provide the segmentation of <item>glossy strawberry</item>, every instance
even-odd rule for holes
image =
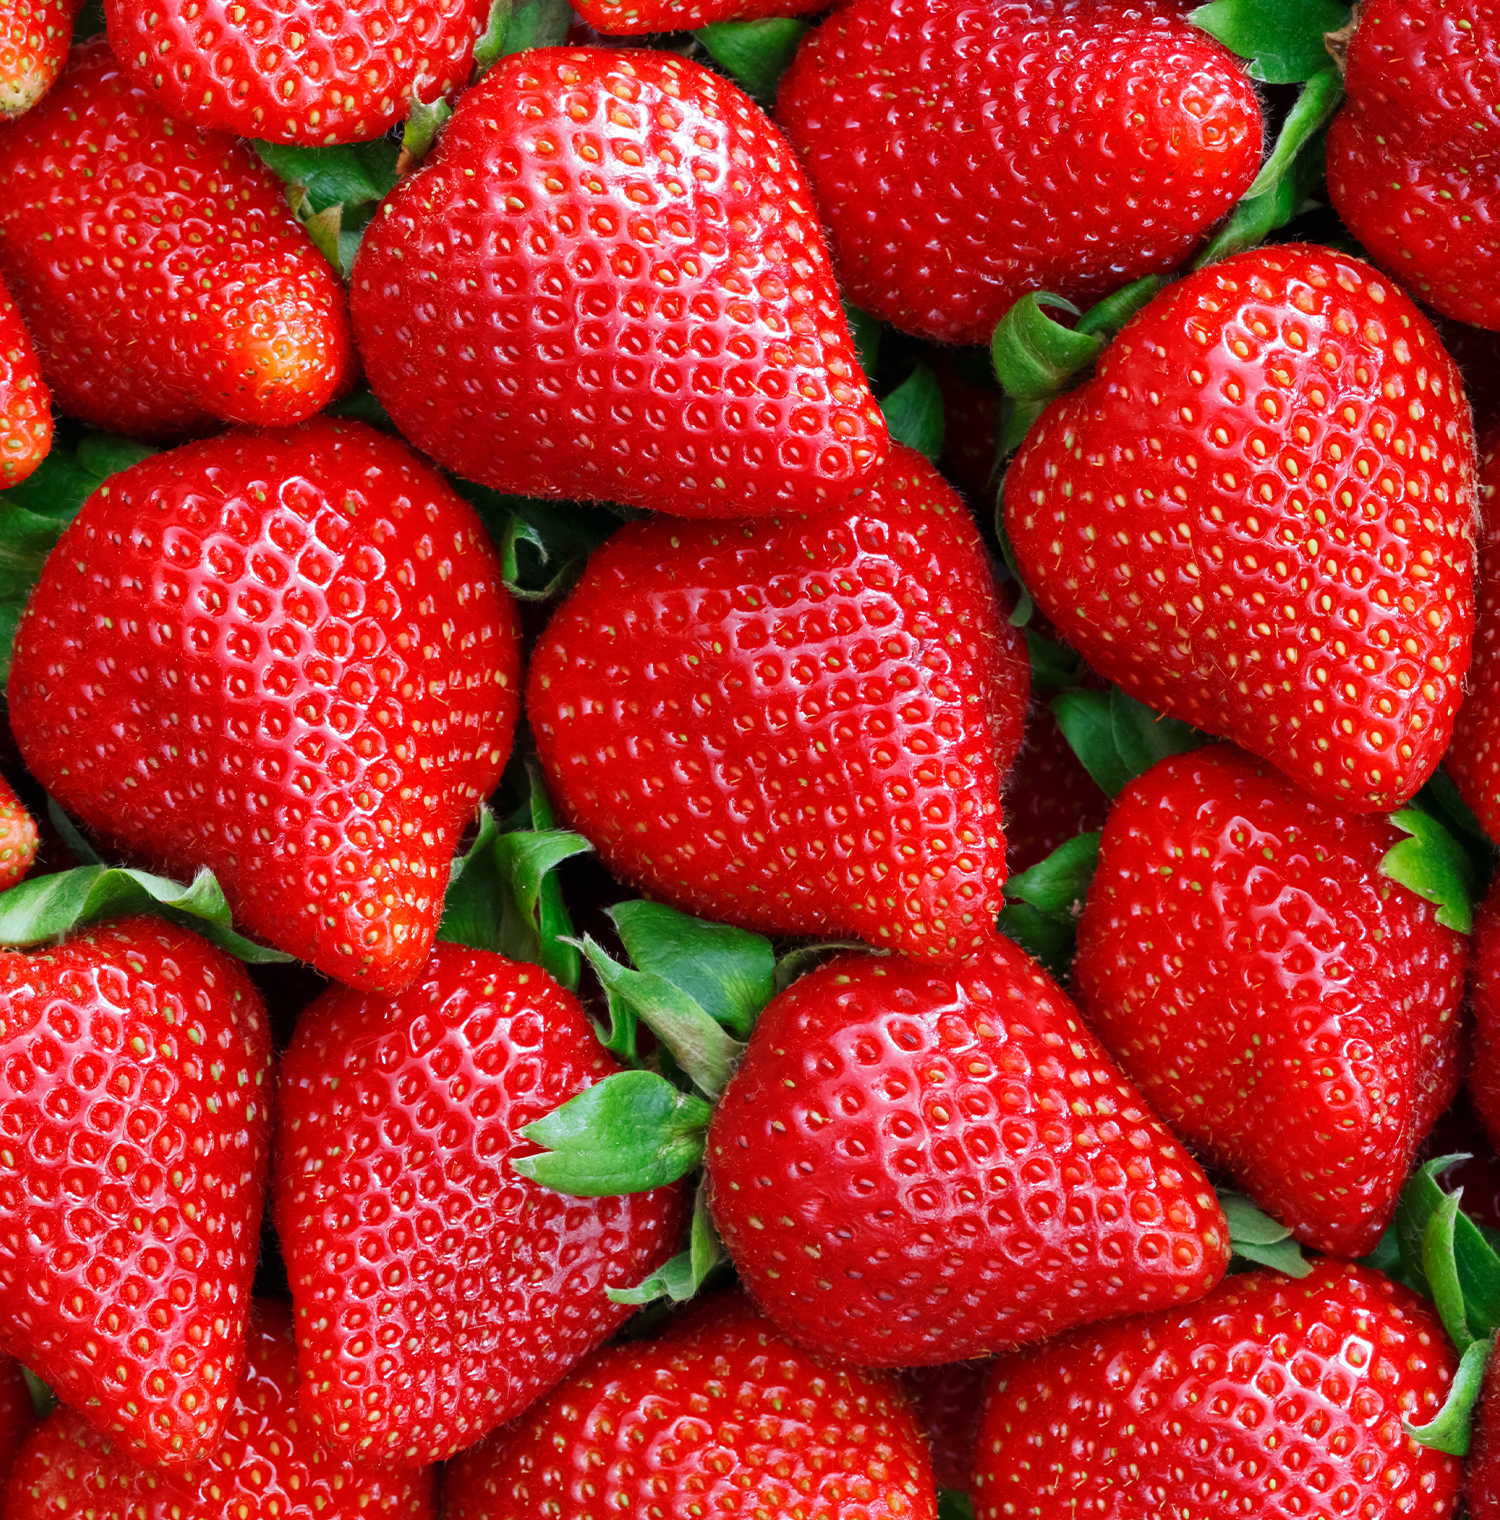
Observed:
[[[448,1465],[443,1493],[445,1520],[612,1520],[619,1516],[661,1516],[668,1520],[713,1514],[802,1515],[832,1520],[935,1520],[936,1500],[925,1437],[894,1379],[813,1356],[790,1343],[727,1294],[691,1326],[658,1341],[608,1346],[517,1422]]]
[[[346,983],[395,991],[416,976],[432,945],[457,837],[497,781],[511,745],[519,672],[515,612],[486,532],[471,508],[402,445],[359,424],[323,420],[285,433],[229,435],[153,456],[111,479],[86,503],[49,558],[20,622],[9,686],[12,726],[31,772],[74,814],[101,834],[182,875],[211,866],[244,926]]]
[[[29,336],[3,282],[0,282],[0,490],[27,479],[50,450],[53,430],[50,396]]]
[[[313,415],[344,388],[350,376],[351,354],[344,297],[337,278],[286,207],[279,182],[246,146],[221,133],[199,131],[171,120],[147,93],[131,85],[101,38],[75,48],[63,77],[42,104],[0,132],[0,267],[35,342],[47,381],[62,409],[107,430],[148,439],[208,431],[222,421],[281,426]]]
[[[865,1365],[904,1366],[950,1362],[1054,1335],[1076,1325],[1199,1298],[1217,1282],[1228,1262],[1228,1232],[1214,1193],[1199,1168],[1116,1068],[1058,986],[1018,947],[999,940],[993,949],[946,971],[899,958],[844,956],[800,979],[767,1007],[710,1123],[705,1158],[713,1216],[744,1286],[779,1328],[802,1343]]]
[[[270,1142],[270,1042],[261,1001],[241,966],[194,935],[156,919],[129,919],[87,930],[60,946],[27,954],[0,952],[0,1345],[43,1377],[96,1428],[146,1460],[184,1463],[218,1443],[241,1368]]]
[[[84,0],[0,0],[0,121],[20,115],[34,106],[53,84],[66,59],[75,18]]]
[[[224,1433],[213,1453],[191,1477],[169,1474],[140,1465],[115,1449],[72,1410],[59,1409],[32,1435],[17,1459],[4,1512],[8,1520],[55,1520],[66,1514],[92,1520],[351,1520],[436,1520],[433,1474],[345,1463],[324,1449],[300,1412],[290,1309],[275,1300],[256,1300],[250,1321],[247,1360]]]
[[[1005,481],[1005,520],[1028,587],[1069,643],[1132,696],[1270,760],[1307,791],[1357,811],[1391,810],[1410,798],[1434,771],[1447,745],[1468,664],[1472,634],[1473,437],[1458,374],[1426,320],[1398,289],[1367,266],[1332,251],[1294,244],[1237,255],[1171,285],[1121,332],[1090,383],[1049,406],[1032,430]]]
[[[9,1472],[17,1450],[34,1425],[34,1413],[32,1397],[19,1363],[9,1358],[0,1357],[0,1513],[4,1513],[4,1497]]]
[[[1254,90],[1237,59],[1187,21],[1187,0],[852,0],[804,41],[779,90],[775,116],[806,162],[843,285],[853,303],[902,329],[948,342],[988,343],[995,324],[1021,294],[1045,288],[1085,304],[1141,276],[1171,269],[1247,190],[1259,167],[1263,129]]]
[[[568,1199],[516,1174],[508,1161],[537,1151],[518,1131],[617,1069],[578,1003],[540,970],[485,951],[440,943],[416,984],[396,999],[334,989],[305,1012],[282,1066],[274,1210],[297,1310],[303,1405],[331,1450],[418,1465],[449,1456],[524,1409],[608,1338],[632,1311],[607,1300],[605,1287],[631,1287],[663,1264],[678,1248],[680,1200],[675,1186],[624,1198]]]
[[[0,777],[0,891],[20,881],[27,873],[37,853],[39,839],[35,822],[16,796],[8,781]]]
[[[770,17],[783,17],[822,9],[821,0],[580,0],[575,13],[599,32],[611,37],[695,29],[721,22],[741,22]]]
[[[1473,1021],[1473,1050],[1466,1080],[1477,1114],[1492,1145],[1500,1145],[1500,886],[1492,886],[1475,918],[1470,969],[1470,999]]]
[[[1364,1520],[1436,1520],[1452,1512],[1463,1470],[1458,1459],[1417,1444],[1402,1430],[1402,1420],[1425,1424],[1442,1405],[1458,1361],[1431,1306],[1374,1270],[1326,1261],[1300,1282],[1266,1270],[1229,1278],[1209,1297],[1191,1306],[1078,1332],[996,1362],[981,1424],[974,1495],[977,1520],[1068,1514],[1095,1520],[1228,1520],[1239,1516],[1360,1517]]]
[[[1480,1401],[1475,1415],[1470,1449],[1466,1466],[1463,1495],[1469,1520],[1496,1520],[1500,1515],[1500,1360],[1492,1357],[1487,1366]]]
[[[408,438],[461,475],[507,492],[623,502],[689,516],[731,516],[837,508],[865,485],[887,449],[884,424],[857,363],[805,179],[788,149],[753,103],[725,80],[669,52],[619,52],[598,48],[537,50],[504,58],[461,100],[433,155],[388,197],[360,247],[350,296],[359,348],[374,391]]]
[[[1108,811],[1109,799],[1078,759],[1055,718],[1042,701],[1036,701],[1028,716],[1024,740],[1002,795],[1006,824],[1008,871],[1014,876],[1043,860],[1062,844],[1079,834],[1101,828]]]
[[[942,960],[993,941],[1005,870],[998,793],[1020,737],[1029,676],[1017,634],[1008,626],[979,537],[963,504],[922,459],[902,448],[852,513],[728,524],[652,520],[628,525],[597,552],[535,651],[528,676],[528,715],[553,797],[614,871],[678,907],[743,926],[786,934],[857,933],[872,943]]]

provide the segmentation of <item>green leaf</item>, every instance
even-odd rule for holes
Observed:
[[[1334,0],[1214,0],[1190,13],[1189,20],[1240,56],[1252,60],[1248,73],[1253,79],[1268,83],[1292,83],[1305,80],[1329,65],[1330,56],[1323,38],[1349,24],[1351,8]]]
[[[1101,833],[1090,832],[1076,836],[1062,844],[1043,860],[1007,881],[1004,890],[1007,898],[1028,903],[1046,916],[1070,928],[1076,920],[1075,908],[1086,898],[1090,882],[1097,867]]]
[[[1300,1246],[1291,1237],[1291,1230],[1266,1214],[1246,1196],[1231,1192],[1223,1192],[1218,1195],[1229,1226],[1230,1241],[1233,1254],[1258,1265],[1274,1269],[1294,1278],[1306,1277],[1313,1267],[1303,1256]]]
[[[679,1302],[692,1298],[710,1274],[727,1258],[707,1207],[705,1190],[701,1185],[697,1191],[691,1223],[688,1249],[676,1256],[636,1287],[629,1289],[606,1288],[607,1296],[615,1303],[639,1306],[664,1298]]]
[[[1008,903],[998,916],[997,924],[1000,931],[1043,965],[1052,975],[1060,980],[1066,977],[1076,947],[1076,925],[1065,925],[1027,902]]]
[[[504,893],[500,877],[500,864],[494,848],[501,832],[499,824],[491,810],[486,806],[481,808],[478,833],[468,851],[454,860],[437,934],[439,941],[468,945],[473,948],[498,950]]]
[[[1272,1269],[1294,1278],[1306,1277],[1312,1270],[1312,1265],[1303,1256],[1300,1248],[1295,1241],[1289,1239],[1271,1245],[1239,1244],[1234,1247],[1234,1254],[1257,1265]]]
[[[423,102],[414,88],[398,158],[398,170],[403,175],[418,166],[431,150],[441,129],[451,117],[453,108],[448,98],[440,97],[431,102]]]
[[[538,1155],[511,1160],[512,1169],[552,1190],[579,1197],[614,1196],[650,1190],[677,1181],[700,1163],[711,1106],[700,1098],[680,1091],[659,1074],[643,1071],[618,1072],[587,1089],[521,1131],[524,1138],[545,1149]]]
[[[1076,652],[1027,629],[1025,635],[1029,658],[1032,690],[1058,690],[1074,686],[1083,673],[1083,661]]]
[[[54,797],[47,795],[47,810],[50,821],[79,863],[85,865],[104,865],[105,861]]]
[[[939,1490],[937,1520],[974,1520],[974,1510],[972,1501],[967,1494],[952,1490]]]
[[[500,556],[504,585],[521,601],[542,601],[558,597],[572,586],[591,553],[621,526],[623,510],[590,504],[541,500],[504,495],[450,476],[454,488],[471,503],[483,521]]]
[[[1493,1336],[1500,1327],[1500,1254],[1466,1213],[1458,1212],[1453,1219],[1453,1257],[1463,1297],[1465,1330],[1477,1339]],[[1408,1278],[1417,1284],[1418,1290],[1434,1297],[1434,1291],[1426,1275],[1425,1243],[1428,1224],[1449,1197],[1435,1179],[1465,1157],[1448,1155],[1431,1159],[1416,1169],[1403,1190],[1396,1213],[1395,1228]]]
[[[1330,64],[1309,78],[1283,125],[1272,151],[1245,195],[1245,200],[1268,194],[1290,173],[1297,158],[1331,120],[1342,100],[1343,86],[1338,71]]]
[[[843,307],[860,364],[867,378],[873,380],[877,367],[883,326],[877,319],[845,300]]]
[[[1061,692],[1049,705],[1076,756],[1100,787],[1111,797],[1117,796],[1126,785],[1168,755],[1187,752],[1208,742],[1205,736],[1179,720],[1168,718],[1130,697],[1115,686],[1107,690],[1075,689]]]
[[[1464,935],[1472,931],[1474,903],[1479,886],[1471,859],[1460,844],[1436,818],[1422,810],[1411,808],[1389,815],[1389,822],[1411,837],[1392,846],[1380,861],[1380,872],[1438,907],[1437,922]]]
[[[35,1414],[38,1420],[45,1419],[59,1402],[52,1388],[28,1368],[22,1366],[21,1370],[31,1398]]]
[[[1117,752],[1132,780],[1169,755],[1189,752],[1204,745],[1208,739],[1185,722],[1158,714],[1154,710],[1130,697],[1117,687],[1112,687],[1109,694],[1112,732]]]
[[[1099,336],[1065,327],[1046,314],[1045,306],[1081,316],[1076,305],[1047,291],[1025,295],[1012,306],[998,324],[992,337],[991,352],[995,373],[1006,395],[1019,402],[1045,402],[1060,393],[1074,375],[1093,362],[1103,350],[1104,342]]]
[[[1429,1218],[1422,1235],[1422,1267],[1434,1304],[1455,1348],[1462,1354],[1477,1338],[1470,1333],[1464,1296],[1456,1255],[1456,1222],[1459,1214],[1460,1194],[1445,1194]]]
[[[512,0],[491,0],[485,29],[473,48],[473,67],[470,79],[470,86],[479,80],[492,64],[506,53],[506,37],[512,13]]]
[[[935,462],[942,452],[945,434],[945,416],[943,398],[934,374],[925,363],[918,363],[909,377],[880,401],[891,437]]]
[[[1458,1457],[1467,1456],[1470,1445],[1474,1409],[1482,1390],[1485,1368],[1494,1350],[1494,1337],[1472,1342],[1464,1352],[1443,1407],[1431,1422],[1417,1427],[1403,1418],[1403,1430],[1421,1445]]]
[[[846,939],[810,942],[793,948],[779,958],[775,966],[774,993],[780,994],[802,977],[838,955],[848,953],[882,956],[888,953],[874,948],[862,941]]]
[[[772,105],[780,78],[790,64],[802,38],[809,29],[807,22],[797,18],[774,17],[759,20],[718,22],[694,31],[693,36],[746,93],[764,107]]]
[[[505,55],[513,54],[529,49],[561,45],[566,42],[572,15],[570,0],[516,0],[507,24],[503,43]]]

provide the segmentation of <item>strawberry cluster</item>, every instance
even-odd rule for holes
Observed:
[[[8,734],[0,752],[0,1520],[580,1520],[1301,1517],[1500,1520],[1500,886],[1500,442],[1493,289],[1500,16],[1469,0],[843,0],[533,0],[0,2],[0,611]]]

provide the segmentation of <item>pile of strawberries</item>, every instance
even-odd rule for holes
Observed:
[[[689,0],[352,1],[0,0],[0,629],[9,731],[0,762],[0,1520],[699,1520],[1416,1519],[1500,1513],[1500,884],[1500,262],[1500,8],[1471,0]]]

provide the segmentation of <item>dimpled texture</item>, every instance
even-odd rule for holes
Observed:
[[[29,1366],[96,1427],[145,1460],[180,1463],[200,1456],[218,1441],[241,1366],[270,1147],[271,1042],[261,1001],[241,966],[197,937],[158,920],[133,918],[90,930],[56,948],[27,954],[0,952],[0,1345]]]
[[[1106,351],[1093,381],[1045,410],[1006,477],[1005,520],[1028,587],[1060,631],[1094,668],[1146,703],[1270,760],[1306,790],[1354,811],[1390,811],[1408,800],[1436,769],[1448,742],[1470,656],[1473,625],[1471,520],[1476,496],[1472,430],[1459,376],[1430,326],[1402,292],[1368,266],[1326,249],[1289,245],[1242,254],[1187,277],[1154,300]]]
[[[1472,1054],[1467,1073],[1467,1083],[1477,1115],[1493,1147],[1500,1148],[1500,886],[1492,886],[1476,915],[1472,934],[1469,993],[1473,1024]]]
[[[1079,834],[1101,829],[1109,809],[1109,799],[1079,760],[1044,701],[1036,701],[1029,711],[1024,740],[1003,792],[1009,875],[1014,876],[1047,858],[1054,850]]]
[[[18,116],[32,107],[48,91],[64,65],[77,12],[82,8],[83,0],[0,0],[0,121]]]
[[[236,0],[105,0],[109,42],[126,72],[177,120],[276,143],[314,145],[356,142],[377,137],[408,115],[414,91],[426,103],[450,95],[467,84],[488,8],[487,0],[365,0],[345,5],[323,0],[241,4]]]
[[[1471,1446],[1465,1470],[1464,1499],[1470,1520],[1500,1520],[1500,1360],[1491,1359],[1486,1369],[1480,1400],[1473,1418]]]
[[[389,196],[361,243],[350,294],[358,345],[373,389],[408,439],[463,476],[506,492],[615,501],[693,517],[832,510],[858,492],[887,450],[885,425],[857,363],[807,184],[794,156],[755,105],[729,82],[671,53],[592,50],[542,49],[501,59],[460,102],[432,157]]]
[[[999,940],[993,950],[947,972],[904,961],[845,956],[806,976],[768,1005],[710,1123],[705,1161],[714,1219],[746,1290],[783,1332],[814,1349],[872,1366],[932,1365],[1001,1350],[1085,1323],[1199,1298],[1223,1276],[1229,1249],[1223,1214],[1202,1171],[1112,1063],[1066,996],[1018,946]]]
[[[49,559],[21,619],[8,689],[12,724],[30,771],[83,822],[181,877],[210,866],[244,926],[346,984],[397,991],[417,974],[435,934],[456,840],[498,779],[509,752],[519,700],[517,616],[488,536],[474,511],[403,445],[360,424],[323,420],[282,434],[230,435],[154,456],[111,478],[85,504]]]
[[[848,515],[726,524],[649,521],[629,525],[597,552],[533,654],[528,679],[528,717],[554,798],[614,871],[685,911],[785,935],[855,933],[872,943],[942,960],[994,941],[1005,869],[998,791],[1020,740],[1030,679],[1023,644],[1007,622],[981,542],[962,503],[919,456],[900,448],[861,505]]]
[[[1172,269],[1232,207],[1260,168],[1261,113],[1241,63],[1188,20],[1185,0],[852,0],[803,42],[777,93],[776,118],[806,162],[845,291],[854,304],[906,331],[961,344],[988,343],[994,326],[1020,295],[1043,288],[1085,304],[1141,276]]]
[[[50,450],[53,432],[49,392],[42,377],[41,368],[29,336],[3,282],[0,282],[0,490],[19,483],[31,474]]]
[[[168,439],[228,422],[274,427],[309,418],[347,387],[353,365],[345,298],[338,279],[287,208],[280,183],[247,147],[223,133],[198,131],[171,120],[145,92],[131,85],[101,38],[75,48],[62,78],[41,104],[0,132],[0,268],[31,333],[48,383],[62,409],[101,428],[133,437]]]
[[[1191,1307],[1077,1333],[995,1363],[980,1431],[974,1495],[977,1520],[1039,1520],[1065,1513],[1083,1520],[1179,1520],[1183,1517],[1294,1516],[1299,1520],[1437,1520],[1453,1511],[1463,1469],[1458,1459],[1420,1445],[1403,1433],[1402,1419],[1421,1425],[1437,1415],[1458,1362],[1430,1304],[1372,1269],[1325,1261],[1300,1281],[1264,1270],[1229,1278],[1214,1294]]]
[[[690,1315],[692,1322],[653,1343],[610,1345],[572,1374],[551,1396],[447,1468],[443,1493],[446,1520],[611,1520],[624,1515],[664,1520],[697,1520],[701,1516],[806,1518],[810,1520],[936,1520],[932,1466],[924,1435],[899,1385],[891,1378],[818,1358],[786,1341],[729,1293]]]
[[[1372,1251],[1393,1212],[1417,1145],[1455,1095],[1459,1079],[1459,1018],[1467,961],[1467,939],[1437,922],[1435,907],[1381,872],[1382,859],[1405,835],[1385,820],[1342,813],[1290,786],[1270,768],[1237,751],[1219,746],[1162,761],[1120,793],[1104,828],[1099,861],[1080,922],[1072,980],[1080,1005],[1109,1050],[1177,1132],[1310,1246],[1351,1258]]]
[[[9,782],[0,776],[0,892],[19,882],[26,874],[34,860],[38,846],[38,834],[35,822],[16,796]]]
[[[5,1515],[8,1520],[61,1520],[64,1515],[96,1520],[378,1520],[436,1520],[435,1475],[346,1463],[324,1449],[299,1408],[291,1312],[282,1301],[256,1300],[250,1318],[247,1360],[223,1438],[209,1460],[190,1476],[167,1473],[137,1464],[115,1450],[70,1409],[59,1409],[34,1433],[17,1459]]]
[[[527,1406],[617,1330],[633,1310],[609,1302],[604,1289],[635,1286],[675,1253],[680,1237],[680,1190],[675,1186],[626,1197],[574,1198],[548,1190],[511,1170],[509,1160],[538,1152],[518,1131],[617,1070],[578,1003],[540,970],[485,951],[440,943],[417,984],[396,1000],[333,990],[304,1014],[282,1068],[274,1209],[297,1310],[305,1408],[332,1449],[416,1465],[449,1457]]]
[[[771,17],[783,17],[822,9],[822,0],[581,0],[575,11],[589,25],[610,36],[626,36],[691,29],[726,21],[740,22]]]

